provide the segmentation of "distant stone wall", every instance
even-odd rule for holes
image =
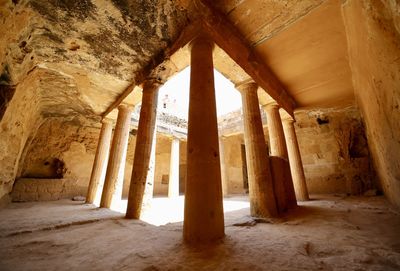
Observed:
[[[296,112],[296,120],[295,127],[301,154],[308,188],[310,193],[338,193],[361,194],[367,190],[376,187],[376,179],[371,160],[364,128],[358,109],[354,105],[343,108],[337,108],[314,110],[304,110]],[[245,192],[243,184],[243,161],[241,153],[241,146],[244,142],[242,133],[224,138],[225,168],[228,181],[228,192],[232,194]],[[268,150],[269,148],[268,129],[264,126],[264,135]],[[230,123],[230,119],[226,119],[224,123]]]
[[[167,196],[168,192],[169,175],[170,165],[171,138],[165,135],[161,134],[157,134],[156,145],[156,156],[155,173],[153,193],[156,196]],[[131,136],[129,141],[127,159],[125,169],[124,185],[123,188],[122,198],[126,198],[128,197],[130,181],[131,181],[132,165],[133,164],[134,152],[136,141],[134,136]],[[183,191],[184,185],[186,178],[186,141],[180,141],[180,183],[181,191]]]
[[[247,191],[244,186],[243,173],[243,164],[241,151],[241,147],[244,142],[243,136],[242,134],[236,135],[228,137],[221,139],[224,145],[225,165],[225,172],[228,184],[228,194],[243,194]]]

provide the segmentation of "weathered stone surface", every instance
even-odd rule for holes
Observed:
[[[289,163],[287,160],[280,157],[270,156],[269,161],[271,168],[271,172],[273,177],[274,191],[278,210],[281,214],[289,209],[297,206],[296,196],[295,195],[294,188],[290,171]]]
[[[339,193],[360,194],[377,185],[366,138],[365,131],[358,109],[353,106],[343,108],[337,108],[314,110],[300,110],[295,113],[296,121],[295,125],[308,188],[310,193]],[[236,131],[231,123],[238,123],[243,122],[240,112],[236,112],[227,116],[221,117],[223,125],[221,131],[233,135],[225,137],[224,142],[226,159],[227,175],[230,193],[244,193],[242,168],[243,164],[240,146],[244,142],[240,133],[240,125]],[[269,146],[268,129],[264,127],[265,140]]]
[[[79,186],[86,186],[97,138],[100,116],[128,86],[142,81],[152,68],[163,60],[164,50],[168,48],[191,20],[189,13],[192,1],[180,0],[145,1],[93,0],[78,1],[34,0],[15,1],[7,0],[0,3],[0,200],[10,192],[15,178],[23,176],[48,178],[57,175],[79,179]],[[399,164],[400,142],[399,54],[400,50],[398,3],[388,0],[357,0],[249,1],[226,0],[209,3],[224,13],[246,42],[258,52],[291,93],[301,92],[302,97],[293,95],[298,105],[311,105],[325,109],[298,112],[296,130],[300,132],[299,141],[311,193],[334,192],[356,194],[373,187],[372,156],[381,184],[378,190],[383,190],[390,200],[400,206]],[[225,151],[232,164],[227,163],[227,174],[231,191],[244,192],[238,135],[230,147],[231,138],[226,138]],[[248,76],[218,48],[214,52],[216,67],[233,81],[248,80]],[[327,109],[334,94],[336,102],[353,100],[353,87],[357,105],[361,110],[362,122],[357,109],[337,111]],[[186,46],[171,58],[179,71],[188,64]],[[230,129],[241,122],[227,123],[229,136],[234,133]],[[309,95],[310,87],[319,95]]]
[[[264,1],[228,1],[219,1],[214,5],[217,7],[223,12],[227,14],[229,19],[238,27],[242,33],[246,33],[247,38],[253,43],[256,43],[269,38],[288,26],[300,18],[304,16],[323,2],[322,0],[307,0],[295,1],[291,0],[277,1],[272,0]],[[248,15],[251,19],[249,20]]]
[[[93,0],[77,1],[53,1],[32,0],[30,1],[2,1],[0,9],[0,67],[2,100],[0,110],[2,116],[0,123],[2,127],[0,149],[0,171],[0,197],[11,191],[12,183],[18,170],[21,153],[30,147],[26,144],[37,129],[42,118],[64,117],[70,120],[81,115],[99,121],[98,115],[105,111],[110,104],[120,95],[131,82],[142,80],[143,75],[150,72],[150,68],[162,61],[159,57],[163,51],[177,36],[180,28],[186,24],[185,11],[176,8],[172,1],[159,1],[155,4],[151,1],[137,2]]]
[[[400,26],[399,5],[398,1],[380,0],[382,1],[366,0],[360,1],[352,0],[343,5],[344,18],[347,30],[347,37],[349,45],[349,55],[355,94],[366,128],[368,141],[376,170],[379,177],[382,189],[392,203],[400,207],[400,94]]]
[[[355,107],[350,107],[346,108],[337,108],[321,110],[301,111],[295,112],[296,120],[295,127],[302,159],[308,188],[310,193],[337,193],[360,194],[376,185],[374,171],[372,165],[364,128],[359,112]]]
[[[74,197],[78,195],[83,196],[86,192],[86,188],[78,185],[78,180],[74,179],[41,179],[21,178],[16,181],[11,195],[13,201],[19,202],[24,201],[44,201],[57,200],[65,198],[70,198]]]

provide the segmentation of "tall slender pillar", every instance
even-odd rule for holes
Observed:
[[[101,198],[100,207],[106,208],[110,208],[113,196],[118,182],[123,182],[123,168],[125,164],[124,158],[126,157],[126,153],[127,149],[129,134],[129,125],[130,125],[132,109],[131,109],[124,105],[120,105],[118,108],[118,115],[111,147],[103,190]]]
[[[112,125],[111,121],[105,119],[102,121],[102,125],[100,133],[99,140],[92,169],[91,176],[89,184],[86,198],[86,202],[91,204],[94,202],[98,187],[99,184],[105,172],[108,159],[110,143],[111,139],[112,131]]]
[[[222,188],[223,194],[225,197],[228,193],[228,183],[226,171],[226,167],[224,150],[223,139],[222,137],[219,137],[219,148],[220,156],[221,172]]]
[[[268,130],[269,134],[270,144],[271,156],[275,156],[283,158],[288,159],[288,155],[287,150],[284,134],[281,118],[279,112],[279,106],[275,103],[269,104],[263,107],[266,112],[267,116]]]
[[[174,137],[175,138],[172,138],[171,146],[170,167],[169,175],[168,192],[168,197],[171,198],[175,198],[179,196],[179,143],[180,145],[179,139]]]
[[[146,183],[153,142],[156,120],[158,93],[161,84],[154,80],[149,80],[144,83],[143,88],[142,104],[141,108],[138,128],[136,140],[136,144],[132,172],[131,180],[128,197],[128,202],[126,214],[126,218],[139,219],[142,207],[143,199]]]
[[[284,133],[287,147],[291,173],[297,200],[302,201],[309,200],[309,196],[306,183],[300,152],[294,126],[294,119],[285,119],[283,122]]]
[[[242,97],[242,101],[244,128],[244,136],[246,151],[246,155],[248,178],[250,205],[251,215],[259,217],[270,217],[278,215],[274,192],[273,183],[268,157],[267,147],[265,142],[257,91],[258,87],[255,82],[240,84],[237,88],[240,92]]]
[[[185,241],[191,243],[207,243],[222,238],[224,234],[223,198],[222,193],[217,120],[214,81],[214,75],[212,53],[214,44],[205,34],[201,34],[190,42],[191,58],[190,91],[187,145],[187,175],[185,196],[184,219],[183,233]]]

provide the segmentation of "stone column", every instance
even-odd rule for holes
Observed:
[[[270,217],[278,215],[273,186],[273,182],[269,162],[267,148],[265,141],[259,104],[257,93],[258,85],[253,82],[237,85],[236,88],[240,91],[242,98],[242,103],[244,127],[244,138],[246,150],[246,155],[248,178],[250,205],[251,216],[259,217]]]
[[[223,194],[225,197],[228,193],[228,183],[226,171],[225,157],[224,152],[223,138],[221,137],[219,137],[219,146],[220,158],[221,170],[222,188]]]
[[[148,172],[153,142],[156,121],[157,109],[158,92],[161,84],[154,80],[149,80],[144,83],[143,88],[142,104],[141,109],[136,140],[136,144],[134,158],[131,180],[129,191],[126,218],[139,219],[142,207],[143,200]]]
[[[270,160],[271,164],[274,181],[275,194],[279,212],[283,212],[290,208],[297,206],[296,198],[288,160],[288,155],[283,128],[282,121],[279,112],[279,105],[275,102],[263,107],[266,112],[270,143],[271,157],[277,157],[283,160],[281,161],[275,160]]]
[[[224,234],[223,198],[222,193],[217,121],[212,52],[214,45],[210,38],[204,35],[200,35],[190,42],[191,58],[190,91],[187,144],[187,175],[185,196],[184,219],[183,235],[186,242],[193,243],[207,243],[222,238]]]
[[[272,103],[267,105],[263,107],[266,112],[270,143],[271,156],[275,156],[283,158],[288,159],[287,149],[284,134],[281,118],[279,112],[279,107],[276,103]]]
[[[172,138],[171,146],[170,167],[169,176],[168,193],[168,197],[171,198],[175,198],[179,196],[179,143],[180,145],[179,139],[174,137],[175,138]]]
[[[123,170],[122,168],[125,163],[124,159],[126,156],[129,134],[129,126],[131,121],[131,117],[132,109],[131,109],[124,105],[120,105],[118,108],[118,115],[111,147],[104,185],[102,194],[101,198],[100,207],[106,208],[110,208],[113,196],[118,182],[123,182]]]
[[[102,121],[102,125],[100,133],[99,140],[92,169],[91,176],[89,184],[86,198],[86,202],[91,204],[94,202],[98,187],[99,184],[105,172],[108,159],[110,143],[111,139],[112,131],[112,125],[111,121],[105,119]]]
[[[287,146],[289,160],[291,173],[293,181],[295,192],[297,200],[302,201],[310,200],[309,198],[304,172],[300,153],[297,139],[294,126],[294,119],[285,119],[283,122],[284,133]]]
[[[141,213],[145,212],[147,210],[151,209],[154,191],[155,170],[156,166],[156,153],[157,123],[157,119],[156,121],[154,131],[152,139],[150,156],[147,173],[144,192],[143,197],[141,209]]]

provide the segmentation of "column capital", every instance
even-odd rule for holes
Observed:
[[[128,112],[133,111],[133,108],[130,106],[124,104],[120,104],[118,107],[118,111],[119,111],[130,113]]]
[[[160,86],[164,84],[166,82],[163,82],[155,78],[147,78],[142,84],[142,91],[153,91],[160,88]]]
[[[239,92],[250,91],[254,90],[257,91],[258,89],[258,85],[254,80],[250,78],[250,79],[240,82],[236,84],[235,83],[235,87]]]
[[[196,46],[201,44],[207,46],[211,46],[211,49],[214,50],[215,46],[215,44],[213,40],[210,36],[203,32],[201,32],[190,41],[188,45],[190,50],[192,50],[193,46]]]
[[[278,109],[278,111],[280,107],[279,105],[276,101],[272,101],[272,102],[262,105],[262,109],[263,107],[265,110]]]
[[[291,117],[286,117],[288,118],[283,118],[282,121],[283,124],[292,124],[297,121],[295,119]]]
[[[111,119],[107,118],[103,118],[101,121],[102,124],[111,124],[113,121]]]

